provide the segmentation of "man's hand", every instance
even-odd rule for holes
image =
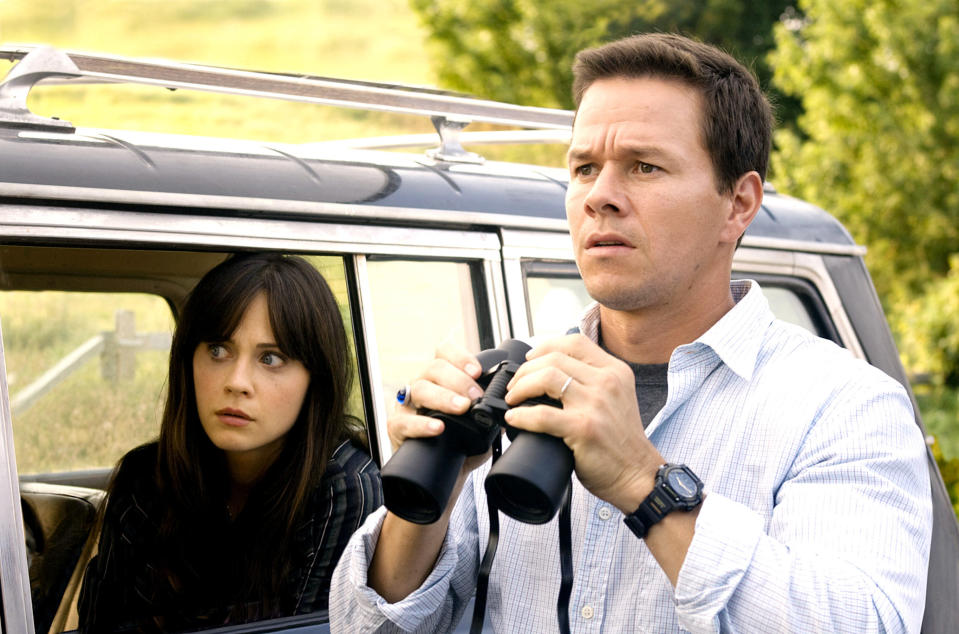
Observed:
[[[475,356],[460,347],[446,343],[437,348],[436,356],[422,374],[410,382],[410,397],[405,405],[397,404],[387,423],[388,431],[394,453],[405,439],[437,436],[445,429],[442,420],[416,414],[418,408],[426,408],[456,415],[466,414],[471,403],[482,395],[483,391],[475,380],[480,376],[482,369]],[[490,457],[488,452],[482,455],[468,457],[460,476],[460,481],[471,471],[485,462]],[[453,491],[458,492],[462,482]]]
[[[368,572],[368,585],[389,602],[394,603],[404,598],[419,587],[432,571],[446,534],[452,510],[469,473],[489,458],[487,454],[466,458],[445,511],[435,523],[424,525],[411,523],[392,513],[386,515]],[[411,381],[409,397],[406,404],[397,404],[387,424],[390,438],[394,451],[408,438],[438,436],[444,429],[443,422],[434,418],[417,415],[417,408],[422,407],[457,415],[466,413],[472,401],[482,395],[482,391],[476,381],[482,370],[476,358],[468,352],[456,346],[445,344],[436,350],[436,357],[419,377]]]
[[[505,399],[511,407],[506,416],[507,422],[517,428],[546,433],[562,438],[574,453],[576,473],[582,484],[595,495],[613,504],[625,513],[632,513],[653,487],[656,470],[665,461],[646,436],[636,400],[634,375],[628,365],[607,353],[583,335],[575,334],[549,341],[531,351],[511,382]],[[562,401],[563,409],[543,405],[516,407],[519,403],[544,394]]]

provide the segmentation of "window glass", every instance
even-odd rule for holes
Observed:
[[[142,294],[13,291],[0,293],[0,308],[18,467],[21,474],[113,466],[127,450],[156,436],[163,401],[169,344],[173,321],[170,309],[161,297]]]
[[[449,341],[475,353],[481,350],[481,337],[471,268],[467,263],[443,261],[415,261],[370,259],[367,267],[383,392],[389,412],[396,391],[418,374],[433,357],[436,349],[442,342]]]
[[[806,307],[796,293],[787,288],[771,286],[763,286],[763,292],[769,303],[771,310],[777,318],[802,327],[815,334],[820,335]]]
[[[530,312],[530,325],[533,335],[563,335],[572,327],[577,326],[584,309],[592,300],[589,296],[580,277],[534,275],[530,274],[526,278]]]
[[[0,291],[0,309],[7,380],[13,417],[13,435],[21,488],[26,554],[37,631],[48,631],[55,611],[67,631],[77,627],[76,607],[69,608],[80,586],[65,586],[76,562],[81,574],[87,562],[81,558],[52,565],[37,553],[58,552],[78,554],[96,513],[87,517],[80,512],[101,500],[88,489],[50,487],[50,483],[106,487],[109,472],[124,454],[157,436],[166,394],[169,351],[175,319],[171,305],[180,303],[188,289],[227,253],[117,250],[110,249],[50,250],[26,247],[10,253],[0,279],[9,290]],[[363,422],[364,415],[350,311],[349,288],[343,256],[304,256],[325,277],[337,300],[354,360],[354,387],[348,410]],[[327,612],[321,609],[308,617],[302,615],[298,623],[325,621]],[[128,287],[145,288],[170,296],[170,300],[156,293],[106,292]],[[65,287],[90,291],[16,290],[19,285],[24,288]],[[69,515],[54,503],[70,499]]]
[[[322,274],[332,291],[337,302],[347,335],[353,366],[354,379],[347,411],[365,424],[365,412],[362,401],[363,397],[363,387],[360,379],[349,298],[349,291],[344,258],[336,256],[302,256],[307,260]]]
[[[128,450],[157,437],[165,396],[170,342],[175,321],[168,302],[157,294],[45,291],[4,291],[0,293],[0,306],[18,469],[22,475],[113,467]],[[362,391],[356,366],[344,262],[340,256],[306,256],[326,278],[338,302],[354,358],[354,382],[349,411],[363,421]],[[208,256],[202,269],[191,272],[196,281],[211,264]],[[169,272],[155,269],[152,273],[161,277]],[[185,261],[190,254],[175,254]]]
[[[566,275],[528,272],[526,280],[532,333],[536,335],[562,335],[571,327],[576,325],[586,306],[592,302],[580,277]],[[776,285],[766,280],[761,287],[776,318],[802,327],[819,336],[827,336],[817,325],[807,306],[794,289]]]

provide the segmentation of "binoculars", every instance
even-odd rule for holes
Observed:
[[[554,516],[561,503],[574,467],[573,454],[561,439],[550,435],[515,429],[506,424],[503,417],[509,407],[504,400],[507,385],[525,358],[530,346],[520,340],[508,339],[496,348],[482,351],[476,356],[483,370],[477,381],[484,390],[483,396],[473,402],[465,415],[454,415],[421,408],[418,413],[444,421],[444,431],[436,437],[407,439],[381,470],[386,507],[395,514],[413,523],[426,524],[435,522],[445,510],[453,487],[466,457],[486,453],[503,427],[512,443],[492,467],[484,482],[487,497],[496,507],[514,519],[531,524],[546,523]],[[541,404],[563,407],[559,401],[544,396],[524,402],[516,407]]]

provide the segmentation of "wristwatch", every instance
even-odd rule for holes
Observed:
[[[657,472],[654,488],[634,512],[624,517],[625,524],[641,539],[645,538],[650,528],[672,511],[690,511],[702,502],[703,484],[690,468],[683,464],[667,464],[662,465]]]

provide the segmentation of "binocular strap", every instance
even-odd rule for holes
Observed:
[[[473,615],[469,634],[481,634],[484,622],[489,576],[498,544],[499,525],[498,518],[498,509],[487,495],[487,501],[489,520],[489,534],[487,547],[481,564],[478,576]],[[501,438],[498,434],[492,442],[492,460],[494,464],[502,453]]]
[[[560,513],[559,522],[560,559],[561,567],[561,585],[557,600],[557,614],[560,634],[569,634],[570,630],[569,619],[569,603],[573,582],[573,570],[571,546],[571,509],[572,485],[567,487]]]
[[[573,570],[571,544],[571,506],[572,488],[570,483],[566,490],[559,518],[559,532],[561,575],[561,585],[557,600],[557,612],[560,634],[569,634],[570,630],[568,609],[573,583]],[[489,577],[498,544],[499,528],[498,515],[499,511],[488,495],[487,500],[489,519],[489,535],[487,547],[478,574],[473,615],[471,623],[470,634],[481,634],[484,623]],[[496,436],[492,444],[492,461],[495,463],[502,453],[500,436]]]

